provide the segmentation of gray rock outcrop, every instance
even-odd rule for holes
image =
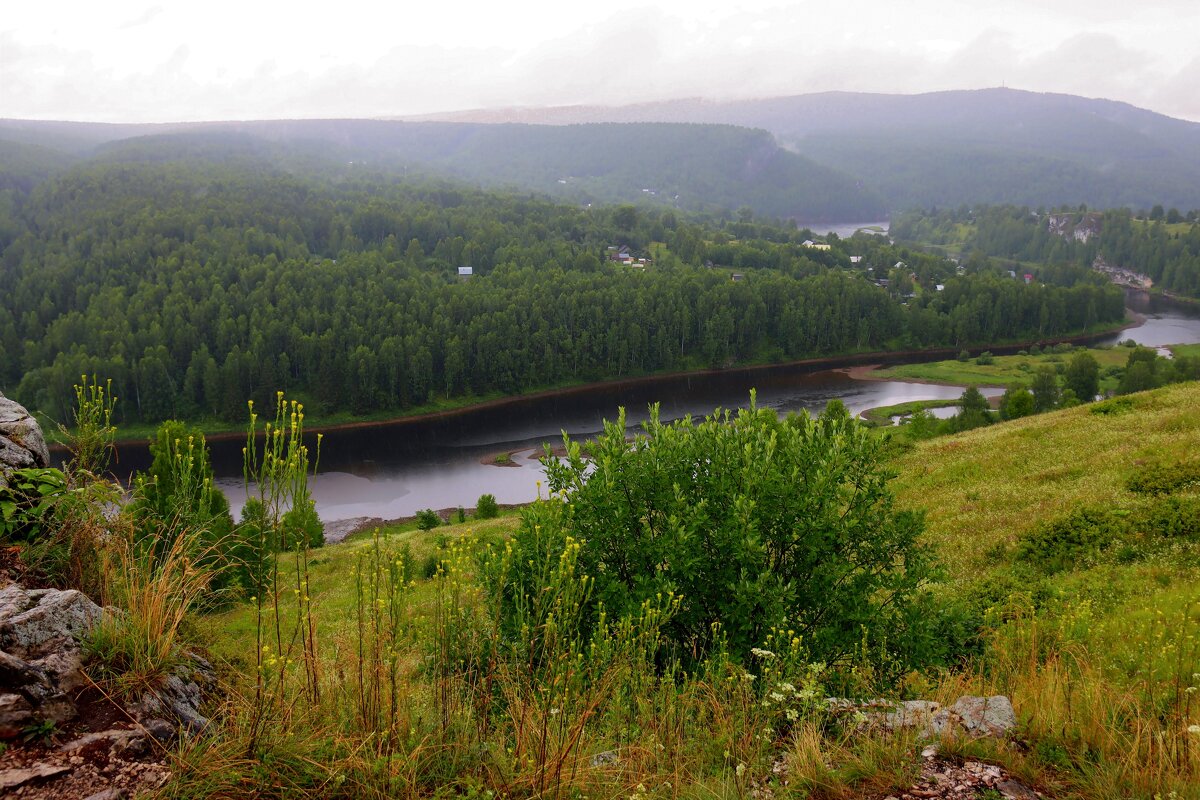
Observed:
[[[160,686],[144,692],[129,707],[144,728],[160,739],[157,733],[165,723],[187,735],[197,735],[208,726],[210,720],[198,711],[201,705],[204,688],[212,685],[216,677],[210,664],[197,656],[192,656],[189,662],[177,667]]]
[[[24,407],[0,393],[0,487],[7,486],[7,480],[13,470],[35,467],[49,467],[51,462],[48,449],[40,426]]]
[[[0,590],[0,739],[13,737],[32,724],[48,721],[58,724],[76,717],[76,709],[69,693],[83,685],[81,640],[102,617],[105,611],[80,592],[73,590],[36,589],[32,590],[13,584]]]
[[[827,706],[833,715],[846,719],[859,728],[890,731],[916,730],[923,739],[963,736],[967,738],[1002,737],[1015,730],[1017,722],[1015,713],[1009,698],[1001,695],[987,697],[963,696],[947,708],[936,702],[920,700],[898,702],[885,700],[855,701],[838,698],[827,699]]]
[[[13,737],[34,724],[49,721],[57,725],[75,718],[77,711],[73,698],[75,691],[86,685],[82,641],[105,614],[122,612],[101,608],[76,590],[29,589],[13,584],[0,590],[0,740]],[[150,736],[161,741],[171,740],[179,732],[190,735],[200,732],[209,722],[200,712],[203,691],[215,680],[211,666],[198,656],[192,656],[155,687],[146,690],[127,704],[126,713]]]

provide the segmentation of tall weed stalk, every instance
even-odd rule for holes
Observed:
[[[100,476],[107,470],[112,453],[116,429],[111,422],[117,399],[112,393],[112,383],[110,378],[102,386],[95,375],[90,377],[81,374],[80,383],[73,386],[76,402],[74,411],[75,429],[73,433],[64,430],[69,442],[72,453],[70,472],[80,475]]]
[[[258,415],[249,401],[250,420],[243,455],[243,473],[247,498],[256,498],[263,509],[262,524],[256,526],[256,541],[250,543],[251,574],[266,578],[252,597],[256,610],[256,680],[252,729],[260,732],[270,708],[282,714],[290,710],[286,690],[289,667],[298,659],[303,671],[300,698],[313,707],[320,703],[320,680],[317,637],[309,588],[309,543],[300,536],[291,576],[282,575],[276,553],[284,548],[283,516],[292,508],[309,501],[308,480],[310,464],[308,448],[303,441],[304,406],[278,392],[273,420],[267,421],[259,449]],[[252,751],[258,738],[252,734],[249,745]]]

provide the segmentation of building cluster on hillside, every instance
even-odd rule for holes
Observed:
[[[637,257],[633,256],[629,247],[622,245],[607,246],[607,256],[609,261],[633,268],[643,270],[653,263],[652,259]]]

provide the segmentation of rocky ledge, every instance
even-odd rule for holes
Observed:
[[[936,702],[922,700],[904,701],[873,700],[859,701],[830,697],[826,702],[831,715],[842,720],[856,730],[915,731],[923,739],[964,736],[968,738],[1001,737],[1008,735],[1016,726],[1015,712],[1008,697],[998,695],[989,697],[963,696],[947,708]]]
[[[0,753],[0,795],[17,797],[116,798],[159,786],[170,776],[164,765],[167,749],[180,738],[200,732],[209,722],[200,710],[203,696],[214,680],[210,665],[194,655],[157,686],[115,701],[87,678],[83,643],[91,630],[107,615],[122,612],[101,607],[75,590],[29,589],[13,584],[0,590],[0,740],[11,744]]]
[[[37,467],[48,467],[50,463],[49,452],[40,427],[36,421],[22,405],[0,394],[0,487],[7,486],[7,479],[13,470]]]

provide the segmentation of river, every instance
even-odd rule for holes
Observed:
[[[325,436],[320,455],[320,472],[310,482],[319,515],[327,522],[364,517],[391,519],[408,516],[423,508],[472,507],[481,493],[492,493],[500,503],[526,503],[537,496],[543,442],[559,443],[564,430],[574,437],[588,437],[601,431],[604,419],[615,419],[619,405],[627,408],[627,422],[632,426],[646,420],[648,404],[659,401],[663,420],[709,414],[716,408],[735,408],[747,404],[751,388],[756,388],[759,405],[781,411],[820,411],[830,399],[839,398],[855,414],[869,408],[914,400],[957,398],[962,388],[892,381],[863,381],[850,378],[844,371],[798,366],[785,366],[666,377],[597,387],[558,395],[516,400],[501,406],[468,410],[438,419],[408,420],[382,426],[334,431]],[[1130,307],[1147,317],[1144,324],[1104,339],[1104,344],[1129,339],[1154,347],[1169,343],[1200,342],[1200,311],[1138,294],[1130,297]],[[215,474],[236,515],[244,498],[241,476],[241,441],[211,442]],[[119,456],[123,473],[147,466],[146,449],[123,448]],[[501,467],[489,462],[499,452],[512,452],[515,466]]]
[[[797,222],[798,228],[807,228],[819,236],[826,236],[830,234],[834,234],[843,239],[852,237],[857,231],[862,230],[868,233],[875,234],[881,233],[888,234],[890,223],[888,220],[871,221],[844,223],[809,223]]]

